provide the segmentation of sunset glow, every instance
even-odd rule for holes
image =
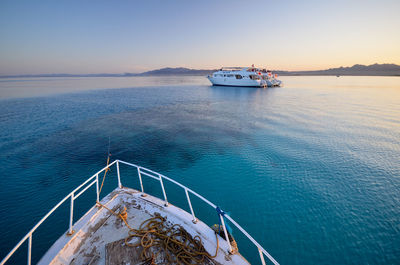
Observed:
[[[400,64],[400,15],[400,1],[250,1],[98,1],[94,2],[70,1],[0,1],[0,75],[14,74],[65,73],[111,73],[138,72],[165,67],[183,67],[203,69],[214,69],[223,66],[244,66],[253,64],[271,69],[290,70],[314,70],[358,64],[389,63]]]

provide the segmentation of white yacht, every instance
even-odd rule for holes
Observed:
[[[261,70],[253,66],[251,67],[236,67],[222,68],[218,71],[217,71],[212,74],[207,77],[214,86],[229,86],[252,87],[266,87],[267,83],[263,77]]]
[[[257,250],[260,263],[266,265],[266,256],[274,265],[279,264],[249,233],[219,207],[196,192],[176,181],[152,170],[120,160],[115,160],[89,178],[66,196],[53,208],[26,234],[0,263],[0,265],[9,264],[21,264],[21,261],[9,260],[20,247],[24,245],[23,250],[27,251],[27,264],[36,263],[40,265],[75,265],[82,264],[95,265],[134,264],[138,265],[153,264],[207,264],[246,265],[250,264],[239,252],[238,247],[248,244]],[[39,260],[36,254],[32,260],[32,253],[37,245],[41,245],[39,234],[34,232],[63,204],[70,204],[69,211],[69,224],[64,231],[57,231],[62,234]],[[198,205],[192,205],[192,198],[201,201],[203,207],[208,206],[216,210],[215,219],[219,224],[211,227],[199,219]],[[184,210],[172,204],[166,197],[177,190],[171,190],[171,184],[182,189],[190,212]],[[84,197],[94,203],[93,207],[82,216],[75,216],[74,206],[78,202],[83,203],[77,198],[91,188],[92,192]],[[148,182],[149,178],[158,181],[163,194],[157,197],[144,192],[143,182]],[[102,196],[101,192],[106,175],[112,166],[114,172],[106,179],[115,183],[116,188],[108,195]],[[236,242],[227,230],[228,223],[235,228],[236,233],[242,233],[241,238],[249,240]],[[131,189],[121,184],[129,181],[137,177],[137,189]],[[56,239],[59,234],[53,234],[51,238]],[[89,198],[90,194],[95,197]]]

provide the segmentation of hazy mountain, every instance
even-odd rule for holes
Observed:
[[[332,68],[326,70],[306,71],[272,71],[282,75],[347,75],[384,76],[400,76],[400,65],[392,64],[374,64],[369,66],[357,64],[350,67],[346,67]],[[150,71],[139,74],[147,76],[150,75],[206,75],[210,74],[217,69],[209,70],[204,69],[200,70],[196,69],[180,68],[163,68],[159,69]]]
[[[284,75],[338,75],[361,76],[400,76],[400,65],[392,64],[374,64],[366,66],[366,65],[355,64],[354,66],[348,67],[331,68],[326,70],[306,71],[275,71],[279,74]]]
[[[192,69],[186,68],[179,67],[181,68],[171,68],[167,67],[169,68],[164,68],[150,71],[139,74],[142,75],[207,75],[217,70]]]
[[[356,64],[350,67],[346,67],[332,68],[324,70],[306,71],[293,71],[273,70],[273,72],[283,75],[338,75],[361,76],[400,76],[400,65],[392,64],[374,64],[366,66],[365,65]],[[42,77],[116,77],[139,76],[152,76],[175,75],[207,75],[217,70],[215,69],[193,69],[178,67],[180,68],[171,68],[165,68],[139,73],[108,74],[107,73],[93,74],[49,74],[27,75],[0,75],[0,78],[19,78]]]

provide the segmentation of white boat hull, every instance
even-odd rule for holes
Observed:
[[[241,79],[237,79],[222,77],[216,77],[208,76],[208,78],[213,85],[216,86],[231,86],[250,87],[259,87],[263,86],[264,82],[261,80]]]

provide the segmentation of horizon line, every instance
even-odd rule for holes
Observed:
[[[167,69],[185,69],[195,71],[212,71],[220,69],[225,67],[229,68],[226,66],[222,66],[218,68],[210,69],[203,69],[183,67],[177,67],[165,66],[167,67],[158,68],[141,72],[129,72],[109,73],[105,72],[91,73],[51,73],[29,74],[1,74],[0,72],[0,77],[4,78],[7,77],[22,77],[27,76],[25,77],[46,76],[56,75],[75,76],[82,76],[82,77],[90,75],[111,75],[115,76],[134,75],[142,75],[150,72]],[[400,66],[394,63],[375,63],[368,65],[358,64],[354,64],[351,66],[345,66],[333,67],[325,69],[313,70],[285,70],[275,69],[270,71],[281,72],[291,73],[308,72],[314,72],[332,70],[344,68],[350,68],[356,66],[364,66],[368,67],[376,65],[387,65]],[[254,66],[257,68],[264,68],[260,67]],[[244,69],[247,66],[243,66]]]

